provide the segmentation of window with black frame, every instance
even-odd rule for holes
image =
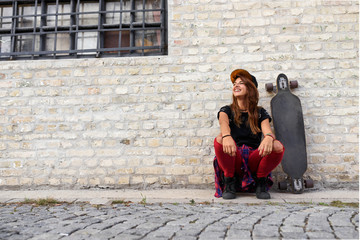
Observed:
[[[87,0],[14,0],[12,1],[0,1],[0,60],[33,59],[58,58],[69,58],[123,56],[167,55],[167,0],[101,0],[97,1]]]

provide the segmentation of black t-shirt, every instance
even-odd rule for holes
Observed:
[[[229,119],[229,124],[231,132],[231,135],[235,142],[236,142],[237,146],[241,147],[244,144],[252,148],[257,149],[260,144],[262,136],[262,133],[254,134],[251,131],[250,124],[249,126],[248,119],[248,113],[242,113],[241,116],[242,120],[239,128],[234,121],[234,117],[230,107],[231,106],[227,105],[222,107],[219,111],[217,116],[219,120],[219,116],[220,112],[223,112],[227,114]],[[271,117],[265,109],[261,107],[259,107],[259,113],[258,126],[261,130],[261,122],[266,119],[270,119],[268,120],[271,121]]]

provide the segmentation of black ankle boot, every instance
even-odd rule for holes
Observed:
[[[266,188],[267,188],[266,184],[267,180],[267,178],[263,177],[261,178],[257,178],[256,181],[256,197],[259,199],[269,199],[271,198],[269,193],[268,193]]]
[[[234,177],[225,177],[225,188],[222,196],[224,200],[225,199],[235,199],[236,197],[236,190],[235,183],[236,181]]]

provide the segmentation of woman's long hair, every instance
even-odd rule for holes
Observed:
[[[259,114],[258,108],[259,94],[257,89],[254,83],[249,79],[243,76],[239,76],[245,85],[247,89],[247,93],[245,97],[245,106],[248,111],[249,116],[248,117],[248,123],[253,134],[256,134],[262,131],[260,129],[258,126],[258,122]],[[234,115],[234,121],[237,126],[238,126],[242,123],[241,119],[241,115],[242,113],[240,108],[238,105],[236,97],[233,94],[233,101],[231,105],[230,106],[232,111]]]

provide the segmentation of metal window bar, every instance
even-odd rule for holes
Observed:
[[[123,7],[123,0],[120,0],[120,17],[119,32],[119,38],[118,45],[121,49],[122,43],[122,33],[121,29],[122,27]],[[118,51],[118,56],[121,56],[121,51]]]
[[[98,24],[98,28],[97,41],[97,46],[96,57],[100,57],[101,52],[97,50],[104,47],[104,38],[105,32],[101,31],[102,29],[102,27],[105,21],[104,18],[105,18],[105,14],[103,14],[103,12],[105,9],[105,1],[103,0],[99,0],[99,7]]]
[[[12,12],[13,12],[12,15],[13,16],[12,19],[11,31],[11,35],[14,35],[17,23],[18,20],[16,16],[17,16],[17,2],[15,2],[12,7],[13,7]],[[10,50],[11,52],[15,52],[15,45],[16,37],[11,37],[11,43]],[[13,58],[12,54],[11,56],[10,54],[10,60],[14,59]]]
[[[59,4],[59,0],[56,0],[56,9],[55,13],[56,11],[55,18],[55,28],[54,43],[54,52],[53,57],[56,58],[57,43],[58,29],[58,14]]]
[[[54,58],[115,56],[111,52],[116,52],[116,56],[143,55],[162,55],[167,54],[167,30],[166,1],[162,0],[159,9],[146,9],[145,0],[143,0],[143,9],[137,10],[135,4],[135,0],[131,0],[131,10],[123,9],[124,1],[119,0],[120,6],[120,10],[110,10],[105,7],[106,0],[99,0],[99,11],[86,11],[80,12],[80,4],[89,2],[90,1],[70,0],[55,0],[49,1],[41,0],[31,1],[27,0],[21,1],[16,0],[12,1],[0,1],[0,7],[5,5],[12,8],[12,17],[7,17],[0,14],[1,19],[11,18],[11,28],[4,28],[0,29],[0,36],[10,37],[11,41],[10,52],[0,52],[0,60],[19,59],[28,59],[49,58],[50,54]],[[98,33],[96,49],[78,49],[78,45],[79,33],[94,32],[95,29]],[[160,31],[161,34],[160,41],[156,46],[145,46],[145,31],[150,30]],[[33,42],[31,51],[24,51],[16,52],[17,44],[22,44],[16,41],[27,35],[32,35]],[[107,31],[117,31],[119,36],[117,47],[104,47],[104,39]],[[58,33],[65,33],[69,34],[70,50],[57,50]],[[81,25],[79,21],[80,15],[92,14],[93,13],[99,14],[97,25]],[[146,22],[145,12],[155,12],[160,11],[161,17],[160,23],[155,22],[151,23]],[[20,14],[17,9],[24,4],[34,3],[34,14]],[[120,20],[118,24],[111,24],[105,23],[106,14],[115,13],[120,14]],[[20,18],[31,17],[35,20],[32,27],[20,27],[19,23]],[[46,49],[46,37],[49,33],[54,34],[54,47],[51,51]],[[122,47],[122,41],[123,31],[130,31],[130,45],[127,47]],[[70,16],[70,26],[59,26],[59,16]],[[59,12],[59,3],[69,4],[71,10],[70,13]],[[136,31],[142,31],[141,46],[136,46],[135,41],[135,37]],[[47,12],[47,7],[49,3],[56,3],[56,11],[54,15]],[[47,26],[47,17],[55,15],[55,26]],[[130,23],[123,23],[123,13],[130,13]],[[135,22],[135,13],[142,12],[143,18],[141,22]],[[41,14],[37,13],[39,4],[41,8]],[[36,41],[39,41],[38,52],[36,49]],[[94,55],[82,55],[86,53],[95,53]],[[158,50],[154,52],[148,52],[144,50]],[[37,24],[38,17],[40,17],[40,25]]]
[[[46,27],[47,18],[45,14],[46,14],[47,10],[47,4],[46,6],[45,1],[42,1],[41,4],[41,10],[40,25],[40,29],[39,34],[40,32],[39,48],[40,52],[45,51],[46,37],[44,30],[45,25]],[[40,57],[42,56],[41,54]]]
[[[143,27],[142,34],[142,50],[141,48],[142,55],[144,55],[144,51],[145,39],[145,29],[144,31],[145,27],[145,11],[144,11],[142,13],[142,29]],[[142,8],[143,10],[145,9],[145,0],[143,0]]]
[[[167,34],[167,28],[168,30],[167,21],[167,10],[166,12],[167,6],[167,1],[163,0],[161,0],[161,22],[161,28],[160,26],[161,32],[161,41],[160,46],[161,44],[161,50],[162,54],[167,54],[167,41],[168,43]]]
[[[32,52],[36,53],[35,52],[35,48],[36,38],[37,35],[36,34],[37,25],[36,27],[37,21],[37,13],[38,1],[35,1],[34,16],[34,20],[33,35],[32,48]],[[31,59],[34,59],[34,54],[32,54],[31,57]]]
[[[80,4],[80,0],[77,0],[76,7],[75,22],[76,20],[75,24],[76,22],[75,29],[76,29],[75,31],[73,42],[74,40],[74,49],[78,49],[78,45],[79,29],[79,18]],[[76,56],[77,54],[78,53],[73,54]]]
[[[76,5],[74,0],[72,0],[70,3],[71,12],[70,17],[70,50],[70,55],[73,56],[74,56],[73,52],[71,52],[71,51],[75,49],[75,40],[76,34],[74,30],[73,31],[73,26],[76,25]]]
[[[134,26],[133,25],[134,21],[135,23],[135,0],[131,0],[131,4],[130,21],[130,46],[131,48],[135,46],[135,32],[132,30]],[[130,51],[130,53],[132,53],[135,51]]]

